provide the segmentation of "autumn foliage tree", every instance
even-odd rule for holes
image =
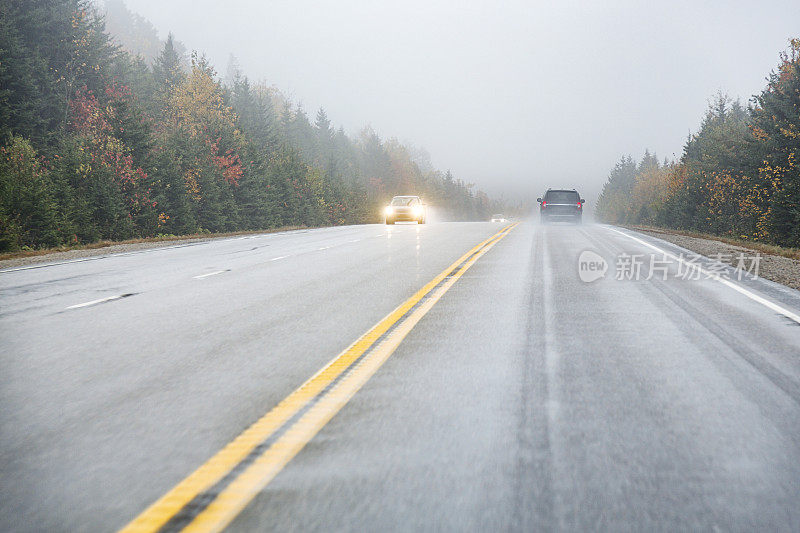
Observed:
[[[251,83],[233,60],[224,83],[208,60],[194,53],[188,59],[172,34],[160,43],[151,24],[128,10],[121,0],[110,1],[103,15],[91,0],[50,0],[33,2],[5,0],[0,8],[0,251],[169,234],[265,229],[280,226],[311,226],[379,222],[382,204],[395,194],[420,194],[455,219],[486,217],[498,205],[448,173],[437,172],[427,162],[421,167],[409,148],[395,140],[383,140],[369,128],[354,138],[334,127],[324,110],[317,111],[312,122],[304,108],[264,82]],[[117,34],[105,32],[105,20]]]
[[[648,224],[707,232],[797,247],[800,243],[800,94],[800,39],[792,39],[786,52],[781,54],[778,69],[770,75],[767,86],[748,108],[720,93],[712,102],[697,133],[689,136],[679,161],[648,170],[642,165],[632,166],[629,158],[623,159],[611,173],[598,202],[597,211],[602,219],[617,223]]]
[[[791,39],[788,51],[783,53],[777,70],[771,74],[767,88],[757,97],[752,116],[752,130],[755,147],[755,160],[760,162],[758,169],[758,180],[768,203],[763,229],[776,241],[800,248],[800,38]]]

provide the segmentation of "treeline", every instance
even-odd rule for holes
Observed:
[[[645,224],[705,232],[800,248],[800,39],[791,39],[788,51],[782,53],[777,70],[771,73],[766,88],[746,107],[724,95],[718,95],[709,107],[698,132],[688,138],[679,161],[661,163],[649,153],[638,163],[627,157],[622,158],[612,170],[596,205],[599,218],[612,223]]]
[[[333,126],[321,108],[312,121],[302,109],[273,88],[249,80],[234,66],[222,82],[209,61],[193,52],[189,61],[171,35],[152,59],[122,49],[106,32],[104,17],[88,0],[0,0],[0,251],[160,235],[264,229],[281,226],[316,226],[380,221],[380,206],[395,194],[419,194],[445,216],[456,219],[487,218],[497,207],[489,198],[451,175],[434,170],[425,154],[393,139],[384,141],[367,127],[354,139]],[[153,51],[153,28],[139,17],[134,25],[119,24],[135,33],[117,40],[140,40]],[[112,3],[118,12],[121,2]]]

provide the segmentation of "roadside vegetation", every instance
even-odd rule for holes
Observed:
[[[619,224],[638,224],[711,234],[741,240],[796,248],[800,247],[800,39],[790,39],[788,50],[782,53],[776,70],[771,73],[766,88],[746,106],[720,93],[711,103],[697,133],[690,136],[678,161],[660,161],[648,151],[638,163],[629,156],[621,158],[612,170],[597,203],[596,213],[601,220]]]
[[[89,0],[0,0],[0,252],[173,235],[259,230],[279,227],[336,225],[379,221],[381,205],[395,194],[417,194],[436,207],[438,214],[451,219],[484,219],[502,208],[482,193],[448,173],[434,169],[426,152],[392,139],[383,140],[369,127],[353,137],[333,125],[322,108],[309,117],[304,108],[264,82],[253,82],[231,62],[223,79],[204,56],[186,51],[171,35],[162,43],[149,22],[128,11],[120,0],[109,0],[101,10]]]

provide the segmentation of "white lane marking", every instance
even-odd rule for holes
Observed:
[[[100,260],[118,257],[125,257],[155,252],[189,247],[206,244],[214,239],[205,241],[195,241],[174,245],[149,248],[124,252],[117,252],[62,261],[36,263],[24,266],[6,269],[0,269],[0,274],[28,270],[44,268]],[[227,241],[232,239],[218,239],[221,241]]]
[[[287,230],[283,231],[257,234],[250,237],[222,237],[218,238],[210,237],[185,237],[188,239],[200,239],[173,245],[163,246],[125,252],[116,252],[62,261],[36,263],[18,267],[4,269],[0,269],[0,274],[65,265],[76,263],[86,262],[118,257],[130,256],[155,252],[208,244],[220,242],[226,242],[238,240],[245,238],[254,238],[292,235],[310,233],[312,230]]]
[[[279,256],[271,259],[268,261],[276,261],[290,257],[288,255],[286,256]]]
[[[193,279],[202,279],[219,274],[229,271],[229,269],[224,269],[226,270],[221,270],[196,276],[193,276]]]
[[[721,277],[718,273],[712,273],[693,263],[690,267],[697,269],[703,274],[713,279],[776,312],[800,324],[800,315],[789,310],[765,298],[750,291],[739,285]],[[608,229],[633,240],[652,249],[676,260],[688,266],[687,262],[681,258],[643,240],[613,228],[607,227]]]
[[[360,242],[363,239],[356,239],[348,241],[350,243]]]
[[[119,299],[123,298],[123,295],[116,295],[91,301],[83,303],[73,305],[66,308],[67,310],[81,308],[90,306],[102,303]]]
[[[324,246],[326,247],[322,247],[318,248],[318,251],[321,251],[329,249],[333,247],[334,246]]]
[[[37,264],[20,267],[6,269],[0,270],[0,273],[7,273],[33,269],[36,268],[41,268],[47,266],[51,266],[85,261],[89,260],[88,258],[86,259],[65,261],[57,263],[46,263],[42,265],[37,265]],[[98,259],[97,257],[92,259]]]

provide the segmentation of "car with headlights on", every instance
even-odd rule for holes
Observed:
[[[502,214],[494,214],[493,216],[492,214],[491,222],[507,222],[507,218]]]
[[[419,224],[425,224],[426,220],[426,209],[421,199],[417,196],[395,196],[384,210],[385,220],[385,224],[392,224],[403,221],[410,222],[416,222]]]

